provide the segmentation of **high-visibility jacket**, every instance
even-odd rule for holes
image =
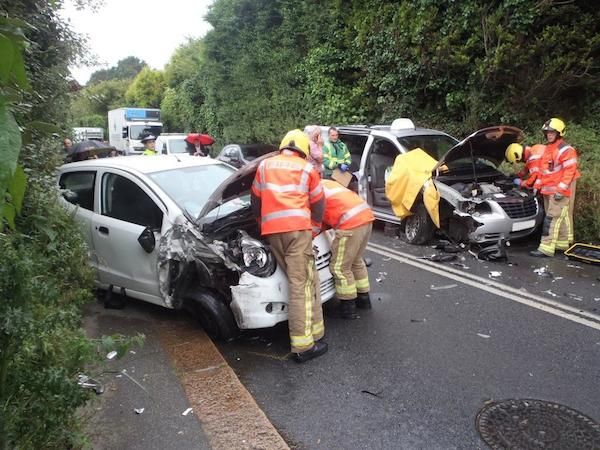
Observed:
[[[323,190],[320,181],[320,177],[314,166],[293,151],[283,150],[279,155],[265,159],[259,164],[252,187],[252,202],[256,204],[255,213],[260,216],[261,235],[265,235],[290,231],[312,230],[315,235],[320,229],[322,220],[324,204]]]
[[[323,223],[328,226],[335,229],[346,230],[352,229],[374,221],[374,216],[370,206],[355,193],[333,180],[322,180],[323,189],[325,198],[325,211],[323,219]]]
[[[529,146],[524,149],[525,163],[524,167],[517,173],[517,177],[522,178],[527,175],[529,175],[527,179],[523,181],[522,185],[531,188],[540,189],[542,184],[541,169],[542,159],[546,149],[546,146],[541,144],[537,144],[530,147]]]
[[[323,147],[323,161],[325,176],[331,176],[332,173],[339,165],[344,164],[350,165],[352,161],[350,152],[347,147],[342,141],[338,140],[335,144],[330,142],[326,142]]]
[[[154,150],[147,148],[146,148],[142,154],[142,155],[149,156],[156,156],[158,153]]]
[[[571,195],[569,188],[570,184],[580,176],[577,166],[577,154],[575,149],[561,139],[559,139],[552,143],[546,145],[546,151],[543,156],[541,166],[541,193],[544,195],[551,195],[559,193],[567,197]]]

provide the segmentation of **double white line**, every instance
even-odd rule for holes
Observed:
[[[488,292],[531,307],[595,329],[600,331],[600,316],[580,309],[505,285],[501,283],[449,267],[449,266],[420,259],[412,255],[377,244],[371,242],[367,245],[367,250],[392,259],[430,272]]]

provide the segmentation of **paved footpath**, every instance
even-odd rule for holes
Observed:
[[[96,397],[83,414],[89,417],[88,432],[94,449],[258,449],[288,449],[287,445],[225,361],[212,342],[195,322],[184,315],[155,306],[130,300],[124,310],[105,309],[98,301],[87,306],[84,324],[88,335],[95,337],[120,333],[127,335],[146,334],[145,345],[141,348],[133,348],[121,359],[110,360],[102,374],[90,374],[105,385],[105,393]],[[185,413],[191,407],[193,412]]]

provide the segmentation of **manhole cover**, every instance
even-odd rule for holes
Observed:
[[[483,440],[493,449],[560,449],[595,450],[600,449],[600,425],[596,423],[590,418],[577,411],[562,405],[545,401],[531,399],[517,400],[512,399],[494,402],[487,405],[480,411],[476,419],[476,426]]]

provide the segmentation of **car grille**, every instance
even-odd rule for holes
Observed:
[[[324,267],[328,266],[331,258],[331,252],[329,251],[319,256],[315,261],[317,270],[319,271],[320,270]]]
[[[535,198],[529,198],[522,200],[510,200],[498,201],[498,203],[510,218],[514,219],[530,217],[536,215],[538,210],[537,202]]]

